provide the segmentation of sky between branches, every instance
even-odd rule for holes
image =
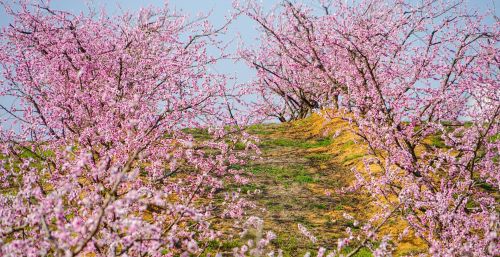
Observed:
[[[52,0],[50,3],[52,8],[69,11],[73,13],[77,13],[88,10],[88,6],[98,9],[104,8],[108,15],[112,16],[127,11],[133,12],[138,11],[141,7],[154,6],[162,7],[166,0]],[[210,13],[209,21],[217,28],[224,25],[226,21],[226,17],[232,12],[232,0],[168,0],[170,8],[175,9],[193,18],[198,15]],[[235,51],[240,40],[247,46],[255,45],[258,37],[257,25],[252,22],[249,18],[241,16],[231,23],[228,32],[221,37],[224,42],[230,42],[228,52]],[[247,66],[242,62],[235,62],[232,60],[223,60],[213,67],[216,72],[233,76],[237,79],[233,83],[244,83],[252,80],[255,74],[253,70]],[[470,6],[483,11],[490,9],[494,9],[497,16],[500,16],[500,0],[466,0]],[[0,8],[0,27],[8,26],[11,18],[7,16],[3,8]],[[279,0],[259,0],[268,11],[281,1]],[[303,0],[302,0],[310,6],[320,9],[319,0]],[[0,104],[10,105],[14,99],[10,99],[5,97],[0,97]],[[4,114],[0,109],[0,115]]]

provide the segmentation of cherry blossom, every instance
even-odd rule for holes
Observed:
[[[229,167],[243,161],[245,153],[232,151],[240,136],[232,130],[233,114],[228,114],[231,99],[226,96],[226,77],[208,71],[208,66],[221,57],[207,54],[207,46],[218,44],[217,33],[223,29],[213,29],[203,16],[193,19],[168,8],[145,8],[136,13],[127,13],[111,17],[103,11],[74,14],[53,9],[43,1],[17,1],[12,4],[2,1],[2,5],[14,21],[0,32],[0,62],[3,79],[1,95],[16,98],[17,104],[2,107],[10,116],[1,122],[14,125],[11,130],[3,126],[0,135],[0,172],[2,181],[0,199],[0,256],[81,256],[91,252],[95,256],[170,256],[174,254],[196,254],[202,252],[206,242],[218,238],[221,233],[212,229],[211,220],[218,216],[241,218],[244,203],[237,197],[229,197],[215,205],[213,199],[237,171]],[[209,130],[210,139],[200,141],[183,132],[185,128]],[[246,136],[247,149],[252,144]]]
[[[366,170],[355,170],[358,181],[356,187],[367,191],[381,211],[373,217],[371,228],[356,243],[365,245],[372,241],[384,241],[382,251],[389,248],[381,235],[373,237],[391,214],[396,214],[405,220],[415,234],[425,241],[432,256],[495,256],[499,254],[499,218],[498,211],[500,128],[500,84],[498,80],[498,41],[500,34],[497,17],[490,12],[482,13],[474,10],[461,1],[428,0],[424,1],[382,0],[340,1],[320,1],[320,9],[285,0],[268,14],[254,0],[234,5],[253,20],[262,31],[261,43],[258,47],[241,49],[240,54],[257,72],[257,80],[251,85],[262,98],[258,103],[267,114],[286,121],[304,117],[319,108],[326,118],[339,117],[350,122],[352,132],[356,133],[367,147]]]

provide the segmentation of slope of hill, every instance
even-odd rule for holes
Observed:
[[[261,139],[259,146],[262,151],[261,158],[242,167],[251,183],[240,187],[242,192],[247,194],[246,198],[257,206],[249,213],[264,219],[264,230],[274,231],[278,236],[273,242],[275,247],[283,250],[284,256],[302,256],[309,251],[313,253],[321,246],[336,250],[338,238],[345,236],[345,229],[350,228],[355,232],[361,228],[355,220],[366,221],[374,207],[370,205],[369,197],[360,193],[338,193],[337,191],[350,185],[355,175],[350,171],[352,167],[362,167],[362,157],[366,155],[364,148],[356,139],[355,135],[349,131],[347,123],[339,120],[327,122],[318,116],[313,116],[293,123],[254,125],[248,131]],[[425,249],[418,240],[413,239],[401,242],[395,254],[402,255],[418,253]],[[298,224],[304,225],[318,239],[315,244],[299,232]],[[392,220],[384,229],[394,234],[401,229],[401,223]],[[233,243],[214,247],[230,253],[232,247],[240,245],[242,240],[236,238]],[[363,248],[354,256],[371,256],[367,248]],[[345,253],[349,252],[353,248],[346,248]],[[345,214],[351,215],[355,219],[350,219]]]

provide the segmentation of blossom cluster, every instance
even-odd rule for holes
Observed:
[[[208,45],[216,44],[215,31],[203,18],[193,20],[167,8],[146,8],[137,13],[126,13],[112,17],[103,12],[92,11],[76,14],[52,9],[45,1],[17,1],[11,4],[1,1],[2,5],[13,20],[10,26],[2,28],[0,34],[1,96],[17,99],[12,106],[3,106],[0,135],[0,256],[73,256],[89,254],[96,256],[164,256],[198,254],[203,251],[204,242],[218,238],[221,233],[212,229],[210,221],[217,216],[240,218],[244,204],[236,195],[214,203],[213,199],[220,192],[225,180],[236,179],[238,171],[230,167],[242,163],[246,151],[232,151],[241,138],[229,126],[233,115],[227,112],[232,102],[225,94],[225,77],[209,71],[208,65],[215,62],[218,57],[207,54]],[[198,129],[208,134],[207,140],[195,140],[184,128]],[[253,147],[251,141],[243,138],[247,150]]]

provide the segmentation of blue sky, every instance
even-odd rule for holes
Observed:
[[[122,10],[129,11],[138,11],[141,7],[154,6],[162,7],[166,1],[162,0],[94,0],[90,1],[86,0],[51,0],[51,6],[55,9],[61,9],[76,13],[87,10],[87,3],[98,8],[104,7],[109,15],[120,14]],[[229,15],[232,8],[232,0],[168,0],[170,8],[178,10],[192,17],[194,17],[201,13],[206,13],[211,12],[209,19],[215,28],[222,26],[226,21],[225,17]],[[256,26],[249,18],[243,17],[239,17],[229,28],[228,33],[222,37],[226,41],[232,40],[239,34],[246,44],[252,43],[258,35]],[[243,83],[252,79],[254,72],[242,62],[238,63],[234,63],[234,61],[227,60],[221,62],[213,68],[218,72],[237,76],[237,83]],[[6,15],[3,9],[0,6],[0,26],[4,26],[8,25],[11,18]],[[262,0],[263,3],[266,8],[270,8],[280,1],[278,0]]]
[[[51,6],[55,9],[61,9],[76,13],[87,10],[87,4],[97,8],[104,7],[107,11],[109,15],[119,14],[122,10],[131,11],[138,11],[141,7],[154,6],[164,6],[165,0],[51,0]],[[233,0],[169,0],[170,7],[178,10],[194,18],[197,14],[211,12],[210,21],[215,27],[219,27],[225,23],[225,17],[231,12]],[[246,17],[241,16],[229,27],[229,31],[222,37],[226,41],[234,39],[239,34],[246,45],[250,46],[258,43],[256,39],[258,35],[256,24]],[[235,76],[237,80],[233,83],[244,83],[250,81],[254,76],[255,72],[241,62],[235,63],[231,60],[226,60],[220,62],[212,68],[217,72]],[[468,0],[468,4],[475,9],[479,9],[483,11],[490,8],[495,8],[495,12],[499,17],[500,0]],[[0,27],[7,26],[12,19],[6,15],[2,7],[0,7]],[[281,0],[260,0],[266,9],[270,9]],[[15,99],[0,97],[0,104],[4,104],[8,106]],[[318,0],[301,0],[308,3],[312,6],[319,7]],[[234,50],[237,40],[231,47],[229,51]],[[8,3],[14,0],[4,0]],[[409,0],[412,1],[421,1],[419,0]],[[2,112],[0,110],[0,117]]]
[[[97,9],[104,7],[109,15],[113,16],[124,11],[137,11],[142,7],[155,6],[162,7],[166,1],[162,0],[71,0],[51,0],[50,4],[53,9],[66,10],[75,13],[88,10],[88,4]],[[215,28],[222,26],[226,23],[226,18],[230,13],[232,9],[232,0],[168,0],[170,9],[175,9],[192,17],[194,17],[202,13],[211,13],[209,20]],[[215,72],[220,73],[227,74],[236,78],[232,83],[242,83],[249,82],[255,76],[255,72],[242,62],[235,63],[233,60],[223,60],[211,67]],[[240,35],[246,44],[251,44],[257,38],[258,32],[254,23],[248,18],[241,16],[231,24],[228,32],[222,36],[223,40],[228,42]],[[8,16],[2,6],[0,6],[0,27],[8,26],[12,18]],[[16,105],[16,99],[4,96],[0,96],[0,104],[7,106]],[[280,0],[263,0],[264,4],[266,8],[270,8],[276,4]],[[234,51],[238,42],[234,42],[228,51]],[[0,110],[0,118],[7,114]]]
[[[165,0],[51,0],[51,6],[55,9],[61,9],[73,12],[79,12],[87,9],[87,4],[97,7],[104,7],[107,11],[109,15],[118,14],[122,10],[137,11],[142,7],[151,6],[163,6]],[[232,9],[232,0],[170,0],[168,5],[193,17],[201,13],[213,12],[209,19],[216,28],[223,25],[226,17]],[[256,43],[256,38],[258,34],[255,23],[246,17],[239,17],[230,27],[228,33],[224,36],[224,40],[230,40],[235,38],[237,34],[241,35],[243,40],[246,45],[251,45]],[[224,61],[213,67],[218,72],[237,76],[237,82],[242,83],[249,81],[254,76],[254,72],[243,63],[235,63],[232,61]],[[474,7],[481,9],[485,9],[496,5],[498,14],[498,9],[500,6],[500,0],[469,0],[469,4]],[[0,26],[4,26],[8,25],[10,18],[5,13],[2,7],[0,10]],[[259,0],[267,8],[271,8],[280,1],[278,0]],[[312,5],[318,5],[318,0],[304,0]]]

